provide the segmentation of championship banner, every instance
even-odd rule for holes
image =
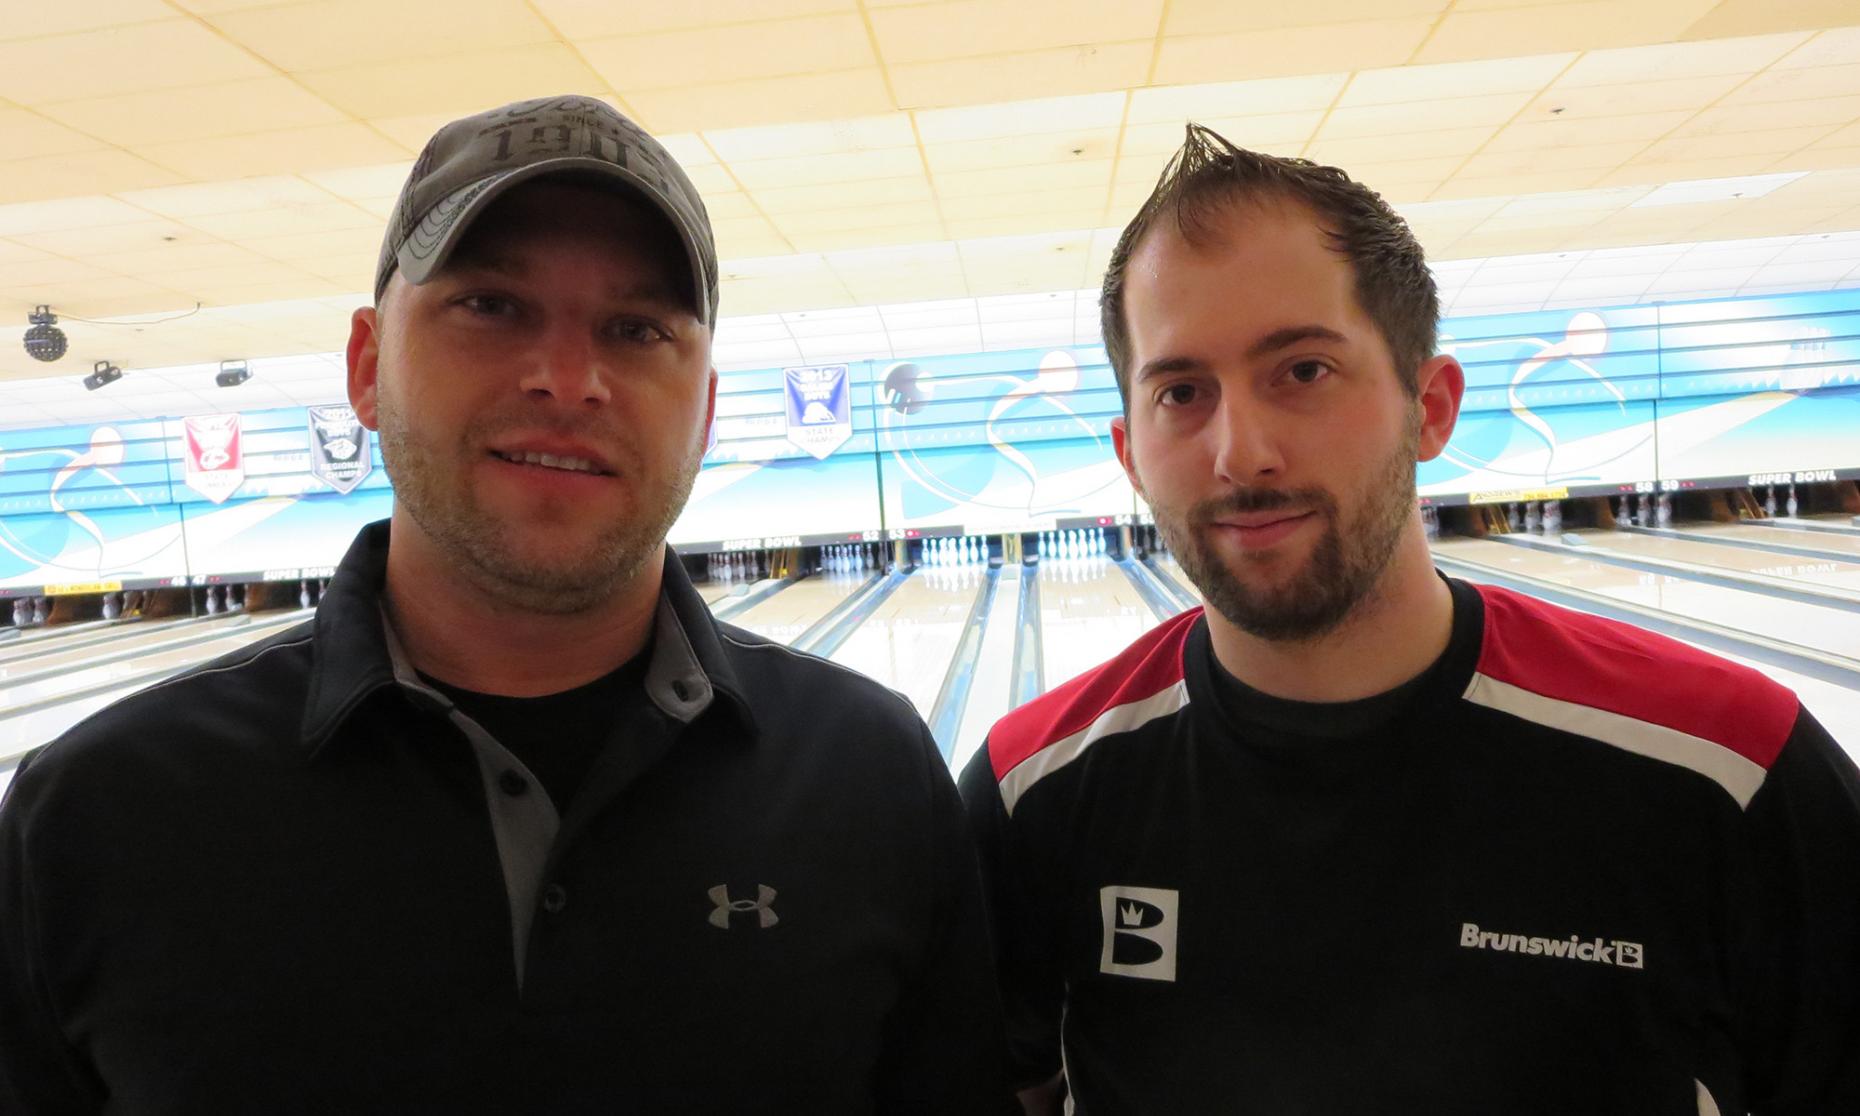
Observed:
[[[223,503],[241,486],[245,478],[243,463],[239,413],[188,417],[184,419],[185,467],[185,484],[215,504]]]
[[[350,494],[372,471],[372,453],[368,430],[362,425],[351,407],[345,404],[307,407],[311,474],[340,494]]]
[[[852,430],[848,365],[787,368],[783,370],[787,425],[786,438],[798,448],[819,459],[824,459],[851,438]]]

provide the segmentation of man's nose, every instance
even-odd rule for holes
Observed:
[[[536,347],[525,364],[519,386],[526,396],[539,401],[547,399],[569,406],[599,406],[611,400],[609,370],[603,353],[596,343],[591,331],[578,323],[564,320],[550,323],[541,333]]]
[[[1268,415],[1264,414],[1250,399],[1223,396],[1215,418],[1215,468],[1218,480],[1239,487],[1248,487],[1276,477],[1283,471],[1284,463],[1281,448],[1281,433]]]

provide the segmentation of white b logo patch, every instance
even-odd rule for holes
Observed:
[[[1102,943],[1100,971],[1108,974],[1173,982],[1176,974],[1176,951],[1179,893],[1175,890],[1125,886],[1101,887]]]

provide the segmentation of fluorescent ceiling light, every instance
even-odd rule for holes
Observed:
[[[1791,172],[1774,174],[1685,181],[1670,183],[1657,188],[1631,204],[1628,208],[1638,208],[1762,197],[1783,186],[1805,176],[1809,172]]]

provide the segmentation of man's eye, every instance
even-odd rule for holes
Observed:
[[[612,328],[613,334],[623,341],[642,344],[664,339],[664,332],[651,323],[640,320],[626,320],[616,323]]]
[[[1296,362],[1290,369],[1290,377],[1300,383],[1305,384],[1314,383],[1330,373],[1329,367],[1320,361],[1312,360]]]
[[[459,303],[476,315],[488,317],[507,317],[513,315],[518,307],[511,299],[496,295],[477,294],[466,296]]]
[[[1168,406],[1183,406],[1193,402],[1197,394],[1197,390],[1194,385],[1186,383],[1171,384],[1162,390],[1158,397],[1160,402]]]

